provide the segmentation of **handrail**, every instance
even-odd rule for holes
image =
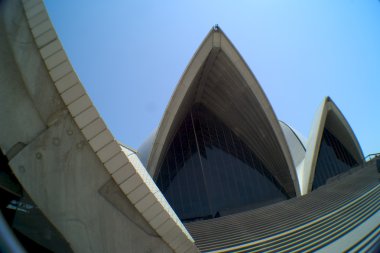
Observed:
[[[365,158],[364,160],[367,162],[368,162],[376,158],[380,158],[380,153],[371,153],[373,154],[368,154]]]

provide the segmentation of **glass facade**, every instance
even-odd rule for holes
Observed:
[[[287,199],[288,195],[271,174],[245,143],[215,116],[202,105],[196,104],[185,118],[174,137],[156,177],[156,183],[170,204],[182,221],[189,221],[213,218],[240,211],[254,208]]]
[[[358,163],[342,144],[334,135],[325,128],[324,130],[322,139],[318,156],[312,188],[313,190],[325,184],[328,179],[335,176],[339,174],[347,171],[351,168],[358,165]]]
[[[21,186],[9,167],[7,158],[0,151],[0,207],[1,213],[19,242],[26,251],[27,252],[38,252],[42,253],[53,252],[73,252],[70,246],[60,233],[49,221],[38,207],[32,200]]]

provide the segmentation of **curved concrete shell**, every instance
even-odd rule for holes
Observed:
[[[137,151],[137,154],[139,158],[145,167],[147,167],[148,160],[153,146],[154,141],[155,141],[157,129],[154,132],[150,134],[150,136],[146,139],[144,141],[140,146]]]
[[[304,159],[302,171],[299,173],[301,189],[302,194],[306,194],[310,192],[312,188],[318,156],[320,148],[323,132],[326,127],[344,146],[358,163],[361,164],[364,158],[362,150],[358,141],[352,129],[342,113],[332,100],[330,97],[326,97],[323,101],[316,114],[309,137],[306,149],[305,159]]]
[[[302,136],[296,131],[291,127],[284,122],[280,121],[280,125],[284,134],[291,154],[293,159],[293,161],[297,171],[297,177],[300,173],[300,169],[301,170],[306,151],[306,141],[305,141],[303,136]],[[298,178],[299,182],[300,182],[301,178]]]
[[[117,142],[92,103],[71,65],[51,23],[42,0],[33,0],[13,1],[1,1],[0,16],[0,46],[1,50],[0,67],[0,145],[1,153],[5,154],[9,162],[9,166],[22,186],[43,213],[64,237],[74,252],[198,252],[193,240],[143,166],[135,153]]]
[[[195,103],[200,103],[217,116],[244,141],[261,160],[290,196],[296,196],[299,192],[298,181],[294,164],[283,133],[273,110],[268,100],[253,74],[235,48],[220,29],[216,28],[211,30],[194,56],[180,80],[168,105],[157,132],[149,158],[147,166],[150,174],[154,177],[177,129],[191,107]]]
[[[28,252],[165,252],[280,252],[288,251],[307,252],[354,252],[379,251],[380,211],[380,183],[378,179],[378,159],[374,159],[336,181],[310,193],[307,197],[281,201],[258,208],[251,206],[246,210],[182,223],[138,158],[136,152],[117,142],[92,103],[71,65],[50,21],[42,0],[1,0],[0,5],[0,80],[0,229],[3,231],[2,213]],[[236,139],[253,149],[277,179],[287,186],[290,193],[298,193],[297,175],[304,194],[309,191],[318,174],[323,148],[331,134],[332,153],[339,147],[355,165],[363,159],[361,148],[345,118],[329,97],[324,100],[317,114],[307,145],[296,131],[284,123],[278,122],[269,103],[253,75],[232,45],[220,30],[216,29],[209,34],[181,79],[158,130],[146,143],[140,151],[147,154],[153,149],[150,163],[155,164],[154,173],[166,148],[188,108],[195,102],[207,108],[207,115],[215,116],[231,134],[238,135]],[[197,182],[193,180],[188,188],[190,195],[195,195],[194,186]],[[225,162],[221,156],[214,156],[221,162],[213,168],[219,171],[219,164]],[[229,199],[237,199],[239,195],[231,191]],[[0,248],[4,249],[4,239],[0,234]],[[247,185],[261,185],[259,180]],[[219,187],[228,189],[224,183]],[[263,188],[266,196],[269,189]],[[189,166],[188,172],[196,166]],[[244,180],[247,174],[240,174]],[[232,175],[225,173],[227,179]],[[241,148],[239,153],[246,154]],[[243,181],[236,181],[236,186]]]

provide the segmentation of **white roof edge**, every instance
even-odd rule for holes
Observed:
[[[148,160],[148,165],[149,171],[152,176],[155,174],[165,140],[169,133],[170,128],[176,116],[182,101],[185,97],[191,85],[199,70],[207,59],[207,57],[213,48],[220,48],[226,54],[252,90],[257,99],[262,106],[262,108],[276,136],[288,166],[296,194],[300,194],[298,179],[295,166],[289,149],[286,142],[285,138],[278,120],[270,103],[255,77],[237,50],[225,35],[219,27],[216,31],[213,27],[208,34],[190,61],[189,65],[184,72],[171,98],[160,123],[150,156]]]
[[[92,103],[84,88],[72,67],[61,44],[47,13],[47,11],[42,0],[23,0],[23,5],[29,26],[32,32],[34,40],[38,48],[56,88],[64,102],[73,119],[95,153],[103,164],[105,169],[136,208],[162,239],[172,248],[174,252],[183,252],[187,251],[198,252],[193,239],[161,193],[144,167],[141,163],[136,154],[117,142]],[[149,194],[136,198],[136,190],[147,188]],[[160,211],[152,213],[148,211],[152,207],[156,208]],[[37,16],[45,16],[44,20],[38,20]],[[168,217],[165,221],[160,217]],[[46,15],[37,15],[46,12]]]
[[[147,165],[150,175],[154,176],[160,156],[161,152],[164,147],[164,143],[168,135],[173,122],[182,102],[185,97],[190,86],[200,69],[202,67],[206,60],[213,47],[214,41],[213,31],[211,30],[201,44],[193,56],[181,77],[171,97],[159,124],[159,127],[157,128],[155,137],[148,160]]]
[[[359,143],[352,129],[342,113],[330,97],[326,96],[323,101],[316,113],[314,118],[307,143],[306,152],[303,166],[302,170],[303,178],[301,188],[301,194],[303,195],[309,193],[311,189],[314,177],[315,169],[324,128],[326,124],[326,120],[329,113],[333,113],[338,119],[349,135],[348,137],[354,142],[355,146],[355,150],[351,150],[351,152],[355,152],[360,159],[364,159],[363,153]]]

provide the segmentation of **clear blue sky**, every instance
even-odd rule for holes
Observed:
[[[218,24],[234,44],[254,73],[270,101],[278,118],[286,122],[307,137],[316,111],[325,96],[329,95],[340,108],[356,134],[365,154],[380,152],[380,0],[374,0],[244,1],[130,1],[68,0],[64,1],[47,0],[45,3],[52,21],[74,68],[98,110],[113,133],[122,143],[137,148],[150,133],[157,127],[173,91],[192,56],[212,26]]]

